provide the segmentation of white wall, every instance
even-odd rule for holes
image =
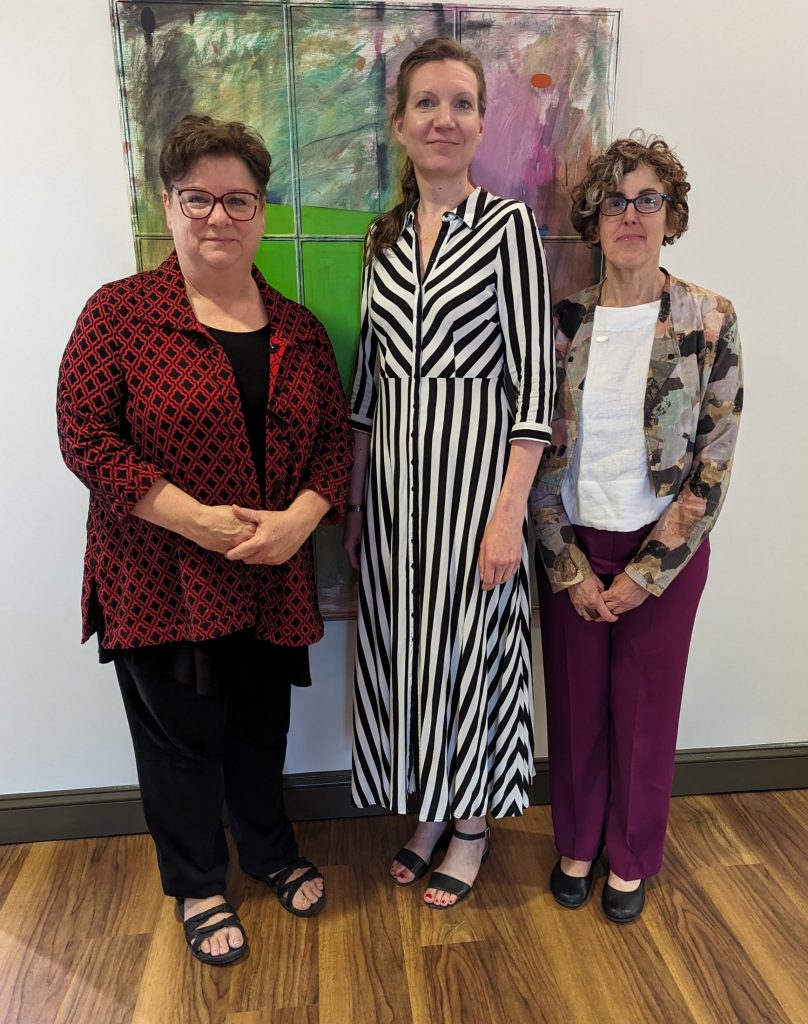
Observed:
[[[676,144],[693,182],[691,232],[664,256],[670,271],[731,296],[742,327],[749,395],[731,493],[713,538],[712,573],[694,636],[679,747],[723,746],[808,741],[808,642],[804,518],[807,494],[803,464],[808,359],[804,307],[808,226],[808,135],[800,102],[805,92],[804,40],[808,37],[808,8],[796,0],[765,11],[757,4],[712,0],[681,0],[674,5],[644,0],[624,0],[616,131],[645,126]],[[0,46],[3,159],[0,163],[0,277],[5,315],[0,406],[3,569],[0,653],[0,794],[130,784],[136,779],[113,670],[97,665],[92,643],[80,649],[78,604],[86,494],[61,464],[55,441],[53,398],[57,366],[68,334],[83,303],[99,284],[135,270],[107,0],[30,0],[5,19]],[[287,769],[300,772],[347,768],[350,758],[349,674],[353,624],[334,623],[313,655],[316,687],[295,694],[295,719]],[[537,754],[544,754],[543,713],[538,710]]]

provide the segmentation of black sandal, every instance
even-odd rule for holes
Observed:
[[[204,964],[215,966],[223,966],[231,964],[245,957],[249,950],[246,933],[237,914],[226,901],[183,921],[184,901],[177,898],[177,910],[183,925],[186,941],[194,957]],[[241,947],[231,947],[228,952],[217,956],[200,950],[201,945],[204,940],[219,930],[232,927],[237,928],[245,938]],[[214,924],[205,925],[213,916],[226,912],[229,916]]]
[[[472,892],[473,884],[468,884],[454,877],[435,870],[431,876],[428,887],[439,889],[456,896],[454,903],[444,905],[424,901],[428,907],[438,910],[445,910],[456,906]],[[490,853],[490,828],[486,827],[484,831],[476,834],[463,833],[454,828],[452,835],[464,841],[473,841],[485,838],[485,848],[480,862],[481,866],[487,861]]]
[[[394,854],[393,860],[399,862],[413,874],[413,878],[408,881],[400,881],[390,873],[390,878],[398,887],[407,887],[425,875],[430,866],[436,850],[447,845],[451,834],[451,830],[448,832],[444,831],[437,840],[428,861],[425,860],[407,847],[403,847]]]
[[[275,893],[282,906],[288,911],[296,916],[305,917],[310,917],[315,915],[323,909],[326,899],[325,889],[317,901],[305,910],[294,907],[292,901],[295,895],[303,884],[308,881],[323,877],[320,871],[307,859],[300,857],[294,862],[273,875],[265,875],[265,880],[269,886]],[[297,870],[304,867],[308,870],[292,881],[288,881],[289,877]]]

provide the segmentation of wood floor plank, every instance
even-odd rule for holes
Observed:
[[[661,955],[665,961],[695,1020],[703,1024],[793,1024],[745,949],[743,933],[735,935],[728,927],[712,898],[709,881],[702,882],[702,877],[715,872],[702,872],[697,876],[692,876],[685,885],[669,882],[655,886],[653,905],[644,915],[641,924],[650,930]],[[725,866],[721,871],[728,872],[733,869]]]
[[[67,990],[51,1024],[81,1024],[95,1020],[107,1024],[130,1024],[136,1003],[149,939],[145,934],[88,940],[82,948],[81,954],[71,973]]]
[[[746,830],[734,819],[722,813],[723,804],[718,804],[713,797],[690,796],[674,798],[671,803],[671,812],[664,872],[679,880],[690,872],[719,865],[732,865],[758,862],[759,858]]]
[[[804,825],[808,820],[808,789],[795,789],[784,791],[775,791],[773,795],[776,801],[789,813],[795,815]]]
[[[226,1019],[226,1024],[319,1024],[319,1009],[315,1006],[300,1006],[292,1008],[280,1008],[269,1011],[251,1011],[244,1013],[230,1013]]]
[[[556,857],[555,850],[544,851],[541,865],[536,870],[544,882],[532,891],[522,885],[523,903],[502,909],[503,898],[495,896],[487,916],[490,930],[496,929],[499,939],[511,957],[512,987],[518,992],[529,978],[538,1000],[533,1019],[556,1022],[597,1020],[597,1024],[624,1024],[628,1021],[689,1024],[691,1018],[684,1008],[683,997],[643,922],[622,929],[606,921],[599,908],[601,876],[597,878],[594,896],[588,905],[573,912],[557,905],[549,891],[549,874]],[[521,889],[515,882],[510,887],[513,894]],[[524,864],[526,857],[521,855],[518,863]]]
[[[735,935],[742,936],[747,957],[785,1011],[786,1019],[791,1022],[808,1021],[808,989],[805,982],[808,969],[808,898],[793,898],[764,867],[755,865],[700,873],[698,882],[707,889],[722,919]]]
[[[424,976],[430,980],[424,992],[429,1008],[428,1020],[456,1024],[465,1021],[482,1021],[492,1024],[526,1024],[526,1018],[510,1015],[510,1001],[505,994],[503,984],[492,986],[487,983],[488,975],[487,967],[496,962],[499,951],[487,943],[459,943],[422,948],[421,954],[424,962]]]
[[[251,970],[249,959],[224,967],[209,967],[195,960],[185,946],[181,925],[176,916],[173,902],[165,898],[155,925],[143,970],[140,990],[130,1024],[225,1024],[228,1007],[229,988],[237,974]]]
[[[758,863],[765,864],[796,897],[804,893],[804,869],[806,853],[808,849],[808,817],[803,817],[799,811],[791,814],[790,807],[800,808],[805,795],[799,791],[792,791],[792,802],[785,799],[786,795],[769,792],[749,794],[727,794],[722,802],[722,813],[745,835]]]
[[[323,914],[330,912],[331,895],[321,916],[309,918],[297,917],[283,908],[267,885],[243,876],[230,882],[228,890],[238,902],[239,912],[250,942],[250,956],[247,968],[233,975],[228,996],[230,1012],[262,1012],[317,1003],[319,990],[318,933]]]
[[[140,844],[122,839],[83,840],[70,843],[42,843],[31,846],[2,908],[3,931],[7,942],[0,961],[0,1006],[19,1006],[19,1020],[56,1020],[60,1003],[83,959],[86,943],[123,934],[138,935],[149,932],[153,926],[155,905],[154,882],[140,855]]]
[[[422,898],[428,883],[428,876],[410,887],[397,889],[397,901],[405,964],[414,1024],[431,1024],[433,1009],[428,991],[433,982],[426,972],[431,963],[418,953],[421,948],[480,941],[499,937],[499,926],[491,927],[488,909],[502,899],[502,908],[522,905],[526,898],[524,893],[513,891],[513,862],[518,863],[520,878],[531,877],[530,859],[537,861],[542,842],[546,848],[551,841],[547,836],[539,836],[539,825],[544,815],[538,814],[533,817],[495,823],[492,829],[491,857],[481,870],[472,894],[458,906],[444,910],[434,910],[424,904]],[[541,965],[531,964],[531,973],[541,980]],[[531,873],[537,878],[539,872],[537,866]]]
[[[311,1006],[307,1007],[284,1008],[276,1010],[269,1020],[268,1024],[320,1024],[319,1008]]]
[[[329,868],[330,890],[333,894],[328,913],[321,916],[319,935],[320,993],[319,1003],[321,1024],[342,1024],[346,1021],[394,1022],[402,1020],[402,1008],[406,1008],[404,1020],[409,1020],[410,1010],[405,975],[402,970],[403,952],[392,887],[388,885],[383,872],[371,872],[364,866],[333,865]]]
[[[492,857],[481,871],[476,887],[475,912],[478,930],[484,941],[498,958],[496,970],[488,969],[488,985],[496,985],[496,974],[507,964],[508,1012],[525,1020],[546,1021],[571,1018],[572,1006],[564,974],[557,970],[558,960],[547,954],[552,946],[557,957],[555,906],[547,890],[546,881],[556,856],[546,810],[542,807],[543,814],[535,816],[536,828],[525,828],[532,818],[498,822],[492,833]]]
[[[21,845],[0,846],[0,912],[7,896],[14,884],[21,868],[29,852],[30,847]]]
[[[0,1024],[377,1024],[741,1024],[804,1024],[808,1019],[805,974],[808,961],[808,896],[803,875],[808,843],[808,792],[791,791],[682,798],[674,801],[665,867],[649,885],[646,911],[640,921],[622,928],[605,921],[598,905],[602,875],[591,904],[573,913],[555,905],[547,886],[555,856],[549,808],[531,808],[522,818],[493,822],[491,856],[468,899],[449,911],[433,911],[421,903],[426,878],[407,890],[394,886],[387,875],[390,859],[416,827],[414,818],[384,817],[305,823],[297,827],[301,850],[324,869],[329,903],[319,917],[299,920],[286,912],[263,883],[242,875],[234,858],[228,878],[228,897],[242,916],[252,946],[248,961],[226,968],[209,968],[191,959],[172,902],[161,895],[151,840],[143,836],[0,848]]]
[[[433,982],[428,973],[429,962],[423,956],[423,948],[478,942],[478,935],[471,900],[476,899],[476,892],[460,906],[442,911],[435,911],[424,904],[422,897],[428,880],[422,879],[408,887],[396,889],[395,896],[403,955],[403,963],[406,980],[412,1024],[433,1024],[432,1008],[428,993]]]

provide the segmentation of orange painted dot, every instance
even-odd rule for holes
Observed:
[[[549,74],[538,73],[531,76],[530,81],[534,87],[540,89],[547,88],[552,84],[553,80]]]

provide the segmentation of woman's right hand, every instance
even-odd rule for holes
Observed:
[[[618,617],[611,612],[603,599],[604,585],[597,575],[593,575],[567,588],[567,592],[575,610],[580,617],[589,622],[618,622]]]
[[[192,529],[189,533],[189,538],[206,550],[224,554],[239,544],[249,539],[255,534],[256,524],[244,522],[236,517],[232,505],[218,505],[208,506],[202,505],[199,510]]]
[[[360,567],[359,557],[362,533],[363,519],[363,512],[349,511],[346,515],[344,524],[342,545],[351,567],[358,571]]]

